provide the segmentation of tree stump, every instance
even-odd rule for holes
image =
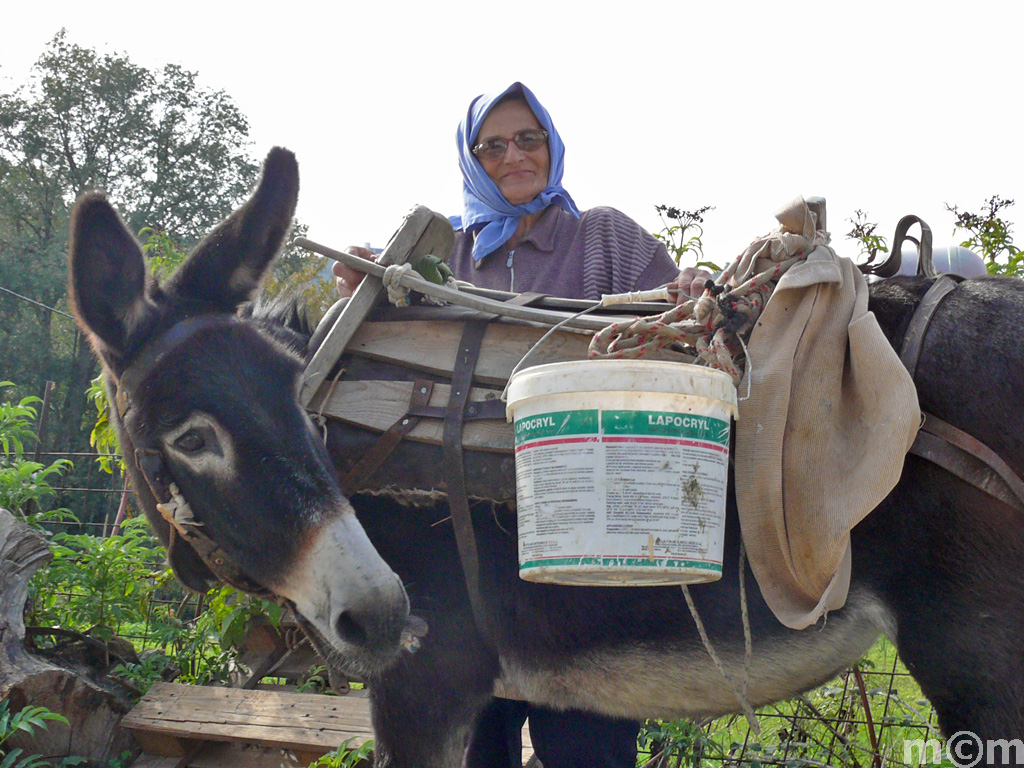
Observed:
[[[25,630],[24,612],[28,594],[28,583],[35,572],[52,558],[46,538],[33,528],[19,521],[7,510],[0,508],[0,699],[7,699],[12,713],[28,705],[45,707],[68,718],[69,725],[51,721],[45,730],[38,730],[31,736],[20,734],[9,743],[48,758],[75,755],[105,762],[134,747],[132,737],[118,725],[129,707],[126,702],[74,672],[54,665],[29,654],[24,643]]]

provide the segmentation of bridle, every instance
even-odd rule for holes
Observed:
[[[206,566],[220,581],[245,592],[267,599],[278,599],[267,588],[249,578],[217,544],[202,531],[203,523],[195,518],[190,506],[178,489],[162,451],[152,448],[135,448],[133,458],[156,502],[156,509],[169,525],[170,537],[167,548],[170,553],[178,536],[191,547]],[[140,387],[160,363],[201,331],[238,321],[222,316],[201,315],[181,320],[160,336],[146,344],[134,362],[126,368],[115,383],[115,403],[122,425],[132,408]]]
[[[1024,482],[995,451],[966,432],[928,413],[923,413],[922,425],[909,452],[933,463],[1000,501],[1024,513]],[[929,325],[943,299],[956,288],[963,278],[936,273],[932,259],[932,234],[929,226],[915,216],[906,216],[898,222],[890,258],[869,270],[880,277],[891,277],[897,274],[900,266],[902,246],[911,225],[920,224],[922,236],[918,246],[919,254],[917,274],[934,281],[920,301],[911,318],[899,352],[900,358],[913,380]]]

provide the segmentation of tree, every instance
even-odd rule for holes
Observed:
[[[248,122],[226,93],[199,87],[195,74],[173,64],[155,72],[134,64],[123,54],[101,54],[70,42],[63,30],[54,37],[33,68],[28,82],[10,93],[0,94],[0,288],[6,289],[0,300],[0,360],[4,361],[3,377],[24,383],[51,380],[63,383],[56,444],[65,448],[80,440],[86,388],[96,369],[92,357],[68,318],[56,313],[65,303],[65,255],[68,212],[76,197],[92,187],[106,189],[134,232],[146,227],[174,236],[183,251],[231,211],[254,183],[258,170],[249,153]]]

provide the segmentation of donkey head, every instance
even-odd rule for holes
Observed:
[[[331,661],[368,676],[394,662],[409,618],[407,597],[399,580],[374,549],[339,488],[327,455],[297,396],[302,360],[292,348],[236,316],[237,307],[252,295],[287,234],[298,198],[298,169],[292,153],[276,147],[267,157],[259,186],[247,202],[211,232],[162,287],[149,278],[140,248],[102,193],[89,193],[77,202],[72,216],[69,266],[71,303],[106,371],[111,401],[118,403],[115,419],[135,493],[165,547],[177,577],[188,587],[202,591],[216,575],[251,591],[269,592],[290,601],[321,651],[328,644],[342,653]]]

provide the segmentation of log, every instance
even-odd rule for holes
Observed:
[[[24,643],[25,627],[23,616],[28,595],[28,583],[35,572],[52,558],[47,541],[38,531],[19,520],[7,510],[0,508],[0,698],[9,700],[12,713],[28,705],[42,706],[67,718],[69,725],[51,721],[46,729],[14,737],[6,746],[23,748],[27,754],[40,754],[49,759],[73,755],[106,762],[133,748],[131,736],[120,728],[120,720],[130,707],[112,693],[70,670],[56,666],[29,653]]]

